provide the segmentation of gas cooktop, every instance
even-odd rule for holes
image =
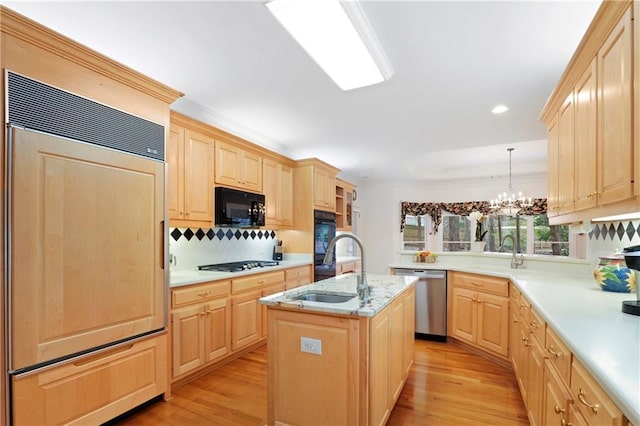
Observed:
[[[279,265],[279,261],[251,260],[246,261],[242,261],[205,265],[199,265],[197,269],[207,271],[232,272],[236,272],[258,268],[271,266],[275,266]]]

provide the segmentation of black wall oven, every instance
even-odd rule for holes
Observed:
[[[335,213],[317,210],[314,210],[314,281],[318,281],[336,276],[336,268],[335,247],[333,250],[332,256],[333,262],[329,265],[322,264],[326,254],[329,243],[336,235],[336,222]]]

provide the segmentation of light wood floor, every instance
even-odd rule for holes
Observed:
[[[467,351],[455,343],[442,343],[417,340],[415,346],[414,363],[407,382],[387,424],[393,425],[529,425],[515,378],[511,371]],[[119,425],[252,425],[261,426],[266,424],[266,345],[208,375],[174,390],[172,400],[168,402],[159,401],[115,423]]]

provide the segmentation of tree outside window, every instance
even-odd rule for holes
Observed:
[[[427,216],[425,215],[416,216],[410,215],[406,215],[405,221],[405,225],[403,233],[403,239],[404,249],[406,250],[421,251],[426,249],[426,224]]]

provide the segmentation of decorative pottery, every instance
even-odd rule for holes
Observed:
[[[484,252],[485,244],[485,242],[483,241],[472,241],[471,244],[471,252],[479,253]]]
[[[594,271],[594,278],[596,282],[601,288],[604,291],[624,293],[630,293],[636,288],[635,275],[635,271],[627,267],[623,258],[612,256],[610,257],[600,257],[600,261],[598,266]]]

